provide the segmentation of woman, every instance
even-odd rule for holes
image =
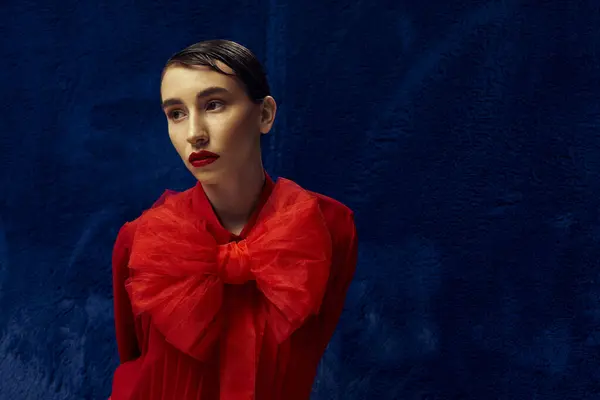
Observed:
[[[273,182],[265,172],[261,160],[260,137],[271,130],[277,109],[261,65],[250,51],[235,42],[216,40],[195,44],[174,55],[166,64],[161,81],[162,108],[167,118],[170,139],[186,166],[199,182],[194,187],[182,193],[168,192],[138,218],[122,227],[116,240],[113,256],[113,276],[116,335],[121,364],[114,374],[112,400],[139,399],[209,400],[216,399],[308,399],[319,361],[335,329],[356,264],[357,241],[352,211],[335,200],[303,189],[291,181],[283,179]]]

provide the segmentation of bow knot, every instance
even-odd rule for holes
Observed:
[[[250,267],[250,258],[246,241],[243,240],[239,242],[233,242],[218,246],[217,260],[219,275],[225,284],[242,284],[255,279]]]

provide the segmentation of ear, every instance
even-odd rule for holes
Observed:
[[[267,134],[271,129],[273,125],[275,118],[277,110],[277,105],[273,97],[268,96],[263,99],[261,107],[260,124],[260,128],[261,134]]]

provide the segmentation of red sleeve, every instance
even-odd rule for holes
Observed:
[[[134,223],[127,223],[120,229],[114,246],[112,259],[113,275],[113,294],[116,340],[121,364],[139,357],[140,352],[136,335],[135,322],[129,297],[125,287],[125,282],[129,275],[128,263],[131,246],[133,239],[133,234],[135,230]]]
[[[333,267],[334,275],[330,278],[328,289],[321,308],[320,317],[322,321],[323,327],[320,337],[322,351],[325,351],[328,344],[335,331],[342,312],[344,307],[347,292],[355,273],[357,258],[358,243],[356,229],[353,216],[354,215],[350,214],[344,228],[341,242],[337,246],[337,265]]]
[[[347,292],[355,272],[357,261],[358,240],[353,215],[348,212],[345,217],[338,220],[332,230],[338,234],[333,236],[334,256],[331,275],[328,284],[328,288],[321,307],[319,315],[307,321],[304,326],[292,336],[289,358],[290,362],[287,366],[283,383],[283,393],[290,396],[289,400],[309,399],[313,383],[319,363],[336,328],[344,307]]]

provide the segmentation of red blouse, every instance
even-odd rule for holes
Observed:
[[[147,400],[169,399],[278,400],[308,399],[319,362],[336,327],[357,262],[357,237],[351,210],[331,198],[304,190],[290,180],[280,179],[275,183],[268,177],[255,211],[239,236],[233,235],[221,225],[200,184],[182,193],[167,193],[150,209],[120,229],[113,252],[113,276],[116,335],[121,364],[114,373],[112,400],[140,399]]]

